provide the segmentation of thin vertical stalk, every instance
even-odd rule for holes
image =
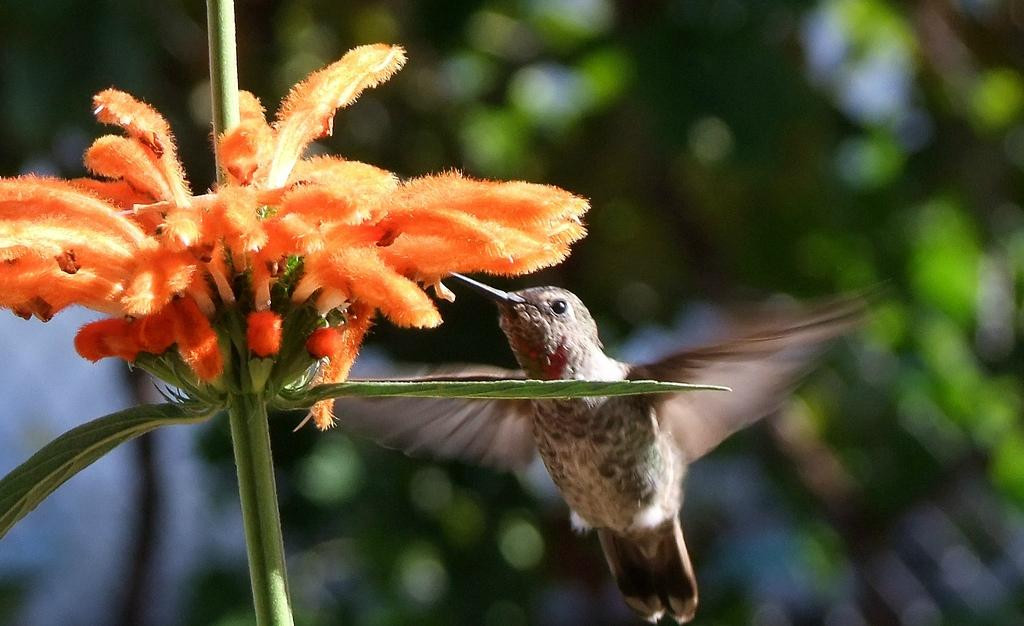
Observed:
[[[226,131],[237,125],[239,120],[238,85],[234,11],[233,0],[207,0],[208,37],[210,56],[210,73],[214,137],[218,138]],[[224,171],[221,167],[219,154],[217,154],[217,174],[218,182],[223,182]]]
[[[228,414],[237,473],[256,618],[258,626],[293,626],[291,610],[265,400],[259,394],[238,394],[229,397]],[[237,66],[235,40],[234,9],[232,0],[207,0],[207,9],[209,40],[211,92],[214,137],[218,138],[237,124],[239,119]],[[217,182],[224,182],[224,172],[217,154]]]
[[[266,404],[262,397],[253,394],[231,396],[228,408],[231,434],[237,472],[257,625],[293,625],[287,580],[283,545],[270,443]]]

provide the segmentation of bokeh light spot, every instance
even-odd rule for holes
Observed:
[[[434,603],[442,597],[448,586],[448,575],[446,570],[433,547],[426,544],[419,544],[408,549],[400,558],[398,564],[399,574],[398,578],[401,590],[409,598],[420,605],[429,605]]]
[[[512,567],[522,570],[529,569],[537,565],[543,556],[544,550],[544,542],[540,533],[532,523],[520,518],[509,518],[503,525],[499,533],[499,549],[503,557]]]
[[[1024,82],[1015,71],[1008,69],[995,69],[983,73],[978,79],[970,95],[970,104],[973,121],[983,130],[998,130],[1006,127],[1019,118],[1024,105]]]
[[[313,450],[303,461],[297,474],[297,486],[300,493],[315,503],[325,506],[333,506],[348,500],[357,492],[363,481],[364,469],[357,450],[346,437],[325,436],[318,441]]]
[[[697,120],[689,129],[688,142],[691,153],[697,160],[707,165],[715,164],[724,160],[729,155],[733,148],[734,142],[732,131],[721,118],[710,116]]]
[[[416,471],[410,479],[410,499],[414,506],[426,513],[433,514],[439,513],[450,506],[453,500],[453,488],[447,473],[438,467],[425,467]]]

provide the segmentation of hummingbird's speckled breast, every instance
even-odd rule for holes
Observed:
[[[587,525],[597,528],[608,528],[626,534],[643,531],[675,517],[680,507],[685,464],[669,438],[660,432],[650,401],[641,396],[536,401],[534,405],[533,428],[538,451],[551,476],[572,509]]]

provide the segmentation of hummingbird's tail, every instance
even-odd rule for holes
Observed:
[[[627,604],[642,618],[653,623],[658,621],[666,612],[680,623],[687,623],[694,617],[698,601],[697,585],[677,517],[672,521],[639,535],[627,536],[605,529],[598,529],[598,535],[608,563]]]

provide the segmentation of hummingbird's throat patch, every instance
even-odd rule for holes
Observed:
[[[563,377],[565,372],[567,361],[567,351],[564,344],[559,344],[554,352],[550,355],[546,357],[546,363],[544,369],[545,379],[558,379]]]
[[[525,359],[521,363],[529,376],[538,376],[544,380],[555,380],[564,378],[568,359],[568,352],[563,344],[559,344],[550,354],[545,349],[532,346],[527,346],[523,349],[516,351]]]

